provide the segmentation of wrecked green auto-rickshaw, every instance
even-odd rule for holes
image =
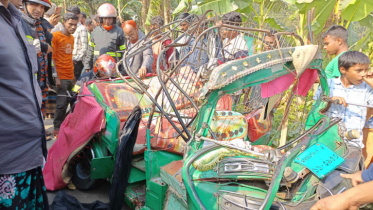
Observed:
[[[93,137],[81,151],[86,151],[85,164],[76,154],[71,160],[72,183],[80,189],[91,189],[98,179],[111,179],[118,149],[120,131],[132,108],[138,104],[143,112],[126,190],[124,196],[125,202],[134,209],[308,209],[321,198],[340,193],[352,187],[350,182],[340,177],[339,173],[351,173],[363,169],[361,150],[355,143],[344,139],[346,130],[340,118],[329,118],[324,114],[328,102],[322,99],[330,95],[322,65],[322,60],[316,45],[305,45],[300,37],[292,33],[250,28],[246,25],[221,21],[217,15],[207,20],[205,16],[194,16],[191,29],[179,35],[177,29],[182,20],[166,25],[172,30],[152,32],[146,37],[143,45],[135,50],[124,51],[124,59],[120,62],[131,79],[121,76],[123,80],[90,82],[87,87],[104,110],[105,120],[104,129]],[[130,69],[131,58],[144,50],[169,37],[177,37],[171,44],[163,47],[158,54],[156,75],[141,81]],[[320,81],[320,95],[315,102],[312,101],[313,85],[318,77]],[[166,51],[171,48],[174,53],[167,58]],[[268,37],[275,41],[269,42]],[[297,114],[291,114],[295,109]]]

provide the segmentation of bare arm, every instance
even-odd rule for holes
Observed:
[[[358,207],[364,204],[371,203],[373,203],[373,195],[372,193],[368,193],[366,192],[370,192],[371,189],[373,189],[373,181],[369,181],[369,182],[364,183],[350,189],[342,193],[343,197],[349,200],[349,206],[354,207]]]
[[[373,168],[373,167],[369,167],[366,172],[365,170],[363,175],[363,171],[359,171],[352,174],[340,174],[344,178],[351,179],[352,184],[354,187],[340,194],[331,196],[320,200],[310,209],[312,210],[356,210],[362,205],[369,203],[373,203],[373,194],[367,192],[373,188],[373,181],[368,181],[372,178],[368,176],[367,172],[370,172]],[[365,179],[367,182],[363,183]]]
[[[371,182],[364,183],[350,189],[340,194],[331,196],[320,200],[310,209],[313,210],[358,210],[359,207],[364,204],[371,203],[373,202],[373,194],[371,193],[366,193],[369,192],[373,187],[373,181],[369,181]]]

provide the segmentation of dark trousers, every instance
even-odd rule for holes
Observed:
[[[56,107],[53,124],[54,124],[54,129],[58,130],[60,127],[66,116],[66,112],[70,99],[69,94],[68,96],[67,91],[71,92],[73,87],[73,80],[61,80],[61,88],[58,88],[56,100]]]
[[[84,67],[83,62],[81,61],[79,61],[75,64],[74,62],[74,76],[76,80],[79,78]]]

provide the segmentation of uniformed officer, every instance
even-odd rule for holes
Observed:
[[[115,51],[125,50],[125,39],[124,34],[122,29],[115,24],[117,16],[117,12],[114,6],[108,3],[103,3],[98,9],[98,15],[102,24],[93,31],[91,35],[91,39],[89,42],[88,51],[87,55],[88,59],[86,59],[84,64],[86,71],[90,71],[92,68],[92,64],[96,62],[97,58],[101,55],[106,54],[110,55],[118,61],[121,59],[122,54]]]

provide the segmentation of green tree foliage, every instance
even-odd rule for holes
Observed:
[[[80,7],[81,11],[85,12],[89,16],[93,16],[91,15],[97,14],[97,10],[100,5],[104,3],[110,3],[116,7],[119,12],[118,13],[121,17],[125,18],[126,17],[130,17],[134,19],[139,19],[138,14],[140,14],[142,5],[140,1],[134,0],[111,0],[107,1],[99,0],[53,0],[52,2],[56,4],[57,5],[64,7],[65,3],[67,7],[71,5],[76,5]]]

